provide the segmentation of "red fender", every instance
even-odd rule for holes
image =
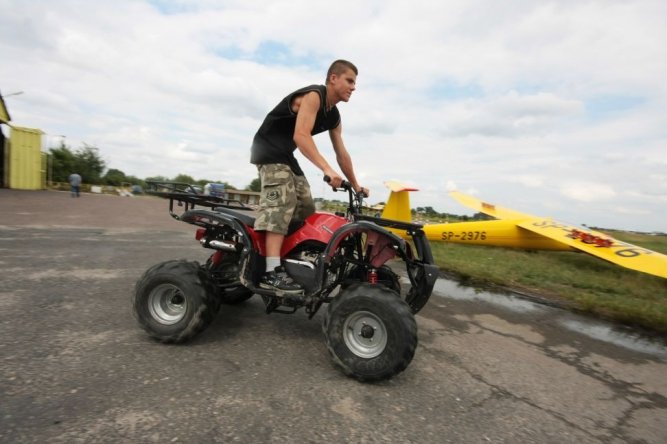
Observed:
[[[313,241],[320,242],[326,245],[329,241],[337,229],[348,223],[347,219],[343,217],[328,213],[314,213],[305,220],[304,225],[295,232],[285,238],[281,251],[281,257],[285,256],[302,242],[309,241]],[[255,231],[252,227],[246,226],[248,232],[255,248],[262,256],[266,256],[265,239],[265,231]]]
[[[320,242],[324,244],[328,244],[335,231],[342,226],[348,223],[347,219],[343,217],[328,213],[314,213],[307,218],[301,228],[286,238],[283,244],[281,252],[281,256],[285,256],[302,242],[309,241],[313,241]]]

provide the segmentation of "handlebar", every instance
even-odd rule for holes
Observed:
[[[340,189],[342,189],[346,191],[353,190],[353,188],[350,182],[345,180],[344,179],[341,183]],[[327,176],[326,174],[323,178],[324,182],[329,183],[331,182],[331,177]]]
[[[362,214],[363,202],[364,197],[367,197],[365,192],[362,191],[357,193],[354,189],[352,185],[349,181],[343,180],[341,184],[340,188],[332,188],[336,191],[341,190],[347,191],[349,198],[349,204],[347,212],[348,217],[352,218],[356,215]],[[326,175],[322,179],[327,183],[331,184],[331,178]]]
[[[349,181],[343,180],[340,189],[347,191],[351,191],[353,194],[358,195],[362,197],[368,197],[367,193],[361,192],[357,193],[354,189],[352,185]],[[331,179],[328,175],[324,175],[323,179],[326,183],[330,183]],[[336,190],[335,187],[334,190]]]

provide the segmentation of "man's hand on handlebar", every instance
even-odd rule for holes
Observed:
[[[343,188],[343,182],[345,182],[342,177],[341,177],[333,170],[324,173],[324,181],[330,185],[334,190],[338,188]]]
[[[344,181],[342,177],[335,172],[334,170],[329,170],[331,171],[325,171],[324,179],[334,190],[338,188],[341,188]]]
[[[328,175],[324,175],[323,180],[333,187],[334,192],[337,188],[347,189],[351,189],[353,188],[350,182],[344,180],[338,176],[341,180],[339,186],[337,187],[333,185],[331,177]],[[358,187],[360,188],[353,190],[358,194],[365,198],[369,197],[369,189],[362,187]]]
[[[358,187],[360,188],[354,191],[358,194],[361,194],[364,198],[368,198],[369,196],[369,191],[368,189],[363,187]]]

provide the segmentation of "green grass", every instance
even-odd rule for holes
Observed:
[[[630,325],[634,325],[667,334],[667,279],[657,277],[618,266],[582,253],[539,251],[530,252],[519,250],[440,243],[431,243],[435,260],[442,270],[453,273],[469,285],[482,287],[495,286],[510,288],[547,298],[576,309]],[[608,232],[617,239],[667,254],[667,236],[653,236],[622,232]]]
[[[622,241],[637,245],[663,254],[667,254],[667,235],[650,235],[644,234],[610,230],[598,230]]]

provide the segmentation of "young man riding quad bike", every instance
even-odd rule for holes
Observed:
[[[149,181],[153,193],[169,199],[169,213],[176,219],[198,226],[195,237],[204,247],[214,251],[205,264],[201,265],[195,261],[173,260],[158,264],[149,269],[136,284],[134,311],[141,327],[160,342],[175,343],[187,341],[205,329],[213,320],[221,304],[237,304],[256,294],[261,296],[267,313],[293,313],[302,307],[311,319],[324,303],[328,303],[322,324],[327,346],[335,364],[347,375],[362,381],[374,381],[387,379],[404,370],[412,360],[417,344],[417,328],[414,316],[428,301],[438,274],[429,245],[420,225],[362,215],[362,194],[354,191],[349,183],[343,182],[341,188],[348,192],[349,202],[346,214],[314,213],[305,220],[291,222],[283,246],[282,265],[303,290],[297,293],[262,288],[258,285],[265,270],[264,232],[254,230],[254,218],[251,209],[239,203],[221,198],[193,193],[190,185]],[[400,278],[389,265],[389,260],[397,270],[402,259],[408,285],[402,286]],[[174,202],[185,207],[182,214],[174,213]],[[390,230],[399,230],[411,240],[407,241]]]
[[[301,291],[302,287],[285,272],[280,260],[283,242],[292,218],[304,220],[316,210],[309,184],[294,154],[297,150],[326,176],[330,177],[332,187],[340,187],[343,179],[319,151],[313,136],[328,131],[339,168],[357,192],[364,192],[368,197],[368,191],[360,186],[356,177],[351,157],[347,150],[342,137],[342,120],[337,104],[348,101],[355,90],[358,68],[349,61],[340,59],[333,62],[328,69],[324,85],[310,85],[292,92],[282,99],[267,115],[253,138],[250,160],[257,167],[261,184],[260,207],[254,229],[265,232],[266,270],[260,281],[260,287],[268,289],[279,289],[285,292]]]
[[[417,343],[417,329],[413,314],[422,308],[430,296],[437,273],[428,244],[420,226],[362,216],[362,199],[368,192],[357,183],[351,160],[341,137],[342,125],[336,103],[348,101],[356,85],[357,68],[346,60],[337,60],[329,67],[325,85],[311,85],[289,94],[268,114],[254,137],[251,152],[251,162],[257,165],[262,185],[258,219],[239,208],[215,198],[191,194],[173,184],[154,183],[155,190],[170,199],[170,212],[176,218],[198,226],[197,237],[204,247],[216,250],[203,267],[195,262],[171,261],[157,265],[146,272],[136,286],[135,311],[142,327],[159,340],[170,342],[185,341],[204,329],[212,320],[221,303],[238,303],[257,293],[262,297],[268,313],[293,313],[302,306],[311,319],[324,302],[330,303],[322,322],[328,348],[335,362],[349,375],[361,380],[379,380],[388,378],[405,369],[412,359]],[[293,153],[298,148],[305,157],[321,170],[332,187],[345,189],[349,195],[347,214],[316,213],[308,183]],[[325,131],[329,133],[339,166],[351,183],[343,180],[318,151],[312,136]],[[396,257],[404,260],[411,287],[403,296],[399,278],[386,262]],[[179,216],[173,213],[173,201],[185,202],[186,212]],[[405,230],[412,238],[412,245],[387,229]],[[195,205],[212,208],[195,210]]]

